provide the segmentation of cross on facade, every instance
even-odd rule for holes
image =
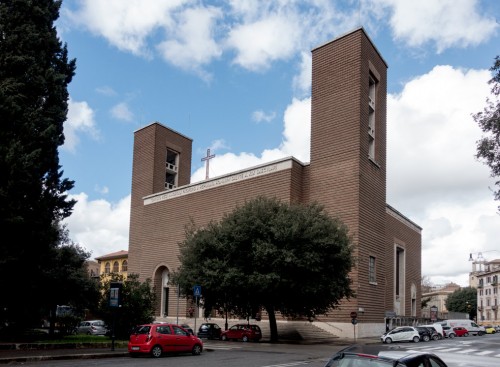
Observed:
[[[207,156],[202,158],[201,160],[204,161],[206,161],[206,179],[209,179],[209,160],[215,157],[215,154],[210,155],[210,149],[207,149]]]

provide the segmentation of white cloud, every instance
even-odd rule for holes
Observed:
[[[173,38],[160,43],[157,47],[165,60],[182,69],[193,70],[198,72],[202,77],[207,78],[209,75],[204,72],[200,67],[211,62],[214,58],[218,58],[222,53],[221,47],[217,44],[213,38],[216,21],[222,14],[220,10],[214,7],[199,7],[188,9],[178,15],[175,26],[172,30]]]
[[[100,94],[107,96],[116,96],[117,94],[115,90],[109,86],[104,86],[96,88],[96,91]]]
[[[492,77],[487,70],[461,70],[446,66],[437,66],[431,71],[408,82],[400,94],[388,96],[388,202],[423,228],[422,274],[430,276],[434,283],[455,282],[462,285],[468,285],[468,272],[471,268],[467,261],[470,252],[491,249],[500,235],[500,220],[492,194],[488,188],[492,183],[488,168],[474,158],[476,143],[482,133],[470,115],[482,109],[489,91],[488,80]]]
[[[261,121],[270,122],[276,117],[276,113],[273,111],[269,113],[267,113],[261,110],[257,110],[252,113],[252,119],[257,122],[263,122]]]
[[[75,152],[77,146],[79,142],[79,138],[78,133],[85,133],[95,139],[99,138],[99,131],[97,130],[94,118],[94,112],[85,101],[79,102],[74,101],[70,98],[68,101],[68,112],[67,119],[64,125],[65,142],[62,148],[70,152]]]
[[[186,0],[108,0],[104,1],[98,0],[81,0],[79,9],[74,11],[67,9],[63,14],[74,24],[89,29],[93,34],[104,37],[109,42],[121,50],[130,52],[137,55],[148,55],[150,51],[146,41],[159,28],[168,28],[173,25],[172,12],[192,1]]]
[[[125,102],[121,102],[113,107],[111,110],[111,113],[113,117],[119,120],[130,122],[134,120],[134,114],[130,110],[127,103]]]
[[[128,250],[128,238],[130,214],[130,196],[125,197],[116,204],[112,204],[105,200],[99,200],[89,201],[87,196],[84,192],[77,195],[70,195],[69,199],[76,199],[77,203],[74,207],[73,214],[63,221],[68,227],[73,241],[92,253],[91,257],[92,259],[99,256],[113,252],[123,250]]]
[[[296,91],[300,94],[310,94],[310,90],[312,79],[312,58],[310,53],[301,52],[301,60],[299,69],[299,73],[293,79],[293,86]]]
[[[252,23],[244,24],[235,26],[229,33],[227,41],[227,46],[235,49],[237,53],[234,62],[244,68],[255,71],[268,68],[273,61],[280,60],[285,60],[291,58],[297,49],[298,45],[297,41],[300,37],[300,29],[297,25],[299,20],[297,20],[292,12],[289,17],[277,15],[271,15],[267,18],[258,20]]]
[[[411,1],[393,0],[379,0],[378,3],[391,7],[391,17],[390,22],[395,38],[406,42],[413,47],[420,47],[430,42],[434,43],[438,53],[450,47],[463,47],[474,46],[486,41],[498,30],[498,24],[495,18],[487,14],[480,14],[479,1],[475,0],[442,0],[438,1],[432,0]]]

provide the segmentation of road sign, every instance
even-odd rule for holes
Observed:
[[[350,317],[354,319],[355,318],[357,318],[358,314],[357,316],[357,312],[354,311],[350,313]]]
[[[197,285],[193,287],[193,292],[195,297],[201,297],[201,286]]]
[[[352,322],[353,325],[356,325],[358,321],[357,320],[356,318],[352,318],[351,322]]]

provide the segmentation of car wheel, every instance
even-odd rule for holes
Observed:
[[[157,345],[152,348],[151,353],[152,357],[157,358],[161,357],[162,353],[162,350],[160,346]]]
[[[431,338],[427,335],[424,335],[423,340],[423,341],[428,342],[430,339]]]
[[[480,331],[479,331],[477,335],[480,336],[484,335],[484,332]]]
[[[463,336],[465,337],[468,337],[469,335],[469,333],[467,332],[466,333],[465,332]]]
[[[247,337],[246,335],[242,337],[243,342],[248,342],[248,335]]]
[[[200,355],[202,351],[202,349],[200,345],[196,344],[197,345],[193,346],[192,353],[194,355]]]
[[[391,344],[392,343],[392,339],[389,337],[387,338],[386,338],[384,342],[388,344]]]
[[[455,336],[455,334],[453,333],[451,333],[447,336],[451,339],[453,339]]]
[[[222,335],[221,338],[222,341],[227,341],[228,339],[226,335]]]
[[[439,336],[435,335],[434,337],[433,335],[433,340],[436,341],[440,339]]]
[[[420,337],[416,336],[413,337],[413,342],[418,343],[420,341]]]

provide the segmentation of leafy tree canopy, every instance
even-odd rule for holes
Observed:
[[[477,151],[476,158],[482,161],[490,167],[491,172],[491,176],[496,178],[500,177],[500,88],[500,57],[496,56],[493,66],[489,69],[493,72],[493,76],[489,83],[492,87],[491,89],[492,97],[487,99],[485,108],[480,112],[473,115],[474,120],[480,127],[485,134],[477,143]],[[496,200],[500,200],[500,179],[496,183],[497,189],[494,194]]]
[[[131,331],[134,327],[141,324],[153,322],[155,318],[154,314],[155,296],[151,283],[151,278],[141,283],[137,274],[129,274],[125,280],[123,275],[112,273],[111,277],[101,276],[102,281],[101,296],[99,304],[99,313],[110,328],[114,326],[115,335],[117,338],[128,339]],[[110,282],[122,282],[121,297],[121,307],[110,307],[109,303],[110,299]]]
[[[446,302],[446,308],[450,311],[454,312],[467,313],[469,314],[469,318],[472,319],[477,315],[477,289],[472,287],[466,287],[457,290],[448,296]]]
[[[3,239],[0,245],[0,288],[5,295],[17,294],[17,297],[0,297],[0,321],[12,323],[26,321],[26,315],[32,315],[38,306],[38,300],[44,299],[46,287],[51,287],[45,275],[49,276],[52,252],[60,244],[58,223],[70,214],[75,202],[68,199],[67,193],[75,183],[62,177],[63,173],[59,164],[58,147],[64,143],[63,124],[67,117],[68,86],[74,74],[75,60],[69,61],[66,45],[62,45],[58,38],[54,23],[59,16],[61,1],[45,0],[8,0],[0,2],[0,119],[2,126],[0,133],[0,221],[0,229]]]
[[[261,308],[266,310],[270,320],[271,340],[277,340],[275,310],[285,316],[313,318],[337,306],[342,299],[353,295],[348,275],[353,265],[351,242],[346,226],[327,215],[322,206],[315,204],[308,205],[290,204],[263,197],[259,197],[247,202],[222,218],[221,222],[213,222],[197,229],[193,222],[187,229],[186,236],[180,248],[181,267],[173,275],[173,282],[179,284],[184,295],[191,295],[193,285],[201,285],[205,308],[217,307],[247,318]]]

